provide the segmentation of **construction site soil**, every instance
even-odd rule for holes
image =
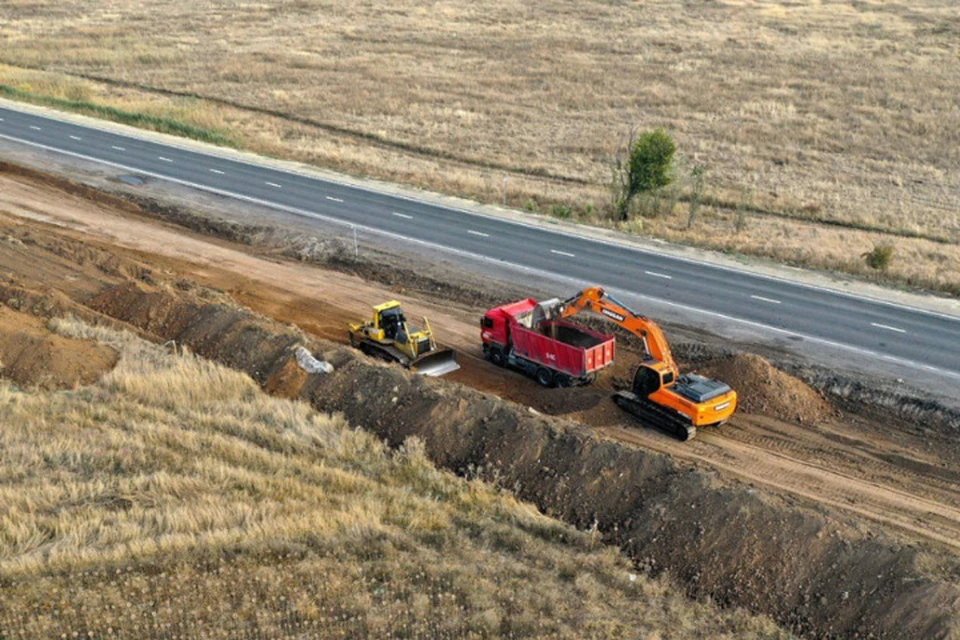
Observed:
[[[790,630],[811,637],[950,638],[960,633],[960,450],[957,445],[960,416],[925,397],[861,380],[846,380],[827,370],[763,354],[676,327],[665,327],[683,366],[728,381],[741,395],[741,409],[729,423],[683,444],[636,423],[609,400],[611,390],[626,386],[640,353],[619,335],[618,362],[593,387],[545,390],[521,375],[492,366],[481,357],[477,319],[487,305],[530,294],[457,274],[381,268],[385,261],[353,262],[335,244],[322,240],[289,242],[270,230],[245,229],[227,239],[205,235],[225,229],[221,220],[200,224],[191,213],[130,201],[8,167],[0,168],[0,302],[0,373],[22,384],[69,386],[87,383],[111,367],[116,355],[102,346],[52,337],[44,321],[70,313],[86,321],[128,328],[155,341],[189,349],[248,373],[269,392],[306,400],[319,410],[342,412],[350,423],[373,431],[396,446],[412,435],[421,437],[436,464],[494,481],[554,516],[600,532],[650,573],[668,572],[690,595],[769,614]],[[370,304],[399,297],[411,316],[427,315],[442,341],[456,349],[463,369],[440,380],[414,376],[400,368],[373,361],[346,347],[346,323],[368,316]],[[334,373],[309,375],[297,366],[292,351],[301,344],[334,366]],[[41,364],[30,374],[21,354],[24,343]]]

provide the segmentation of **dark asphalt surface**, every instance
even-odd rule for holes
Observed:
[[[139,173],[283,209],[309,217],[319,216],[367,229],[534,270],[580,280],[584,285],[599,284],[612,290],[656,299],[728,319],[747,322],[845,349],[868,352],[891,363],[946,373],[960,380],[960,319],[712,265],[617,245],[598,240],[453,209],[298,174],[25,113],[0,107],[0,138],[82,156],[89,160],[107,163],[134,175]]]

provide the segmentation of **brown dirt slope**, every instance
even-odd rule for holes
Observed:
[[[46,389],[64,389],[93,383],[116,364],[118,356],[113,349],[92,341],[77,340],[56,335],[47,329],[44,323],[36,317],[15,311],[0,304],[0,377],[9,379],[23,387],[38,387]]]

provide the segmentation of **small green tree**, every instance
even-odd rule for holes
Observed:
[[[614,182],[615,204],[619,218],[623,221],[628,221],[631,202],[636,195],[653,191],[669,184],[672,179],[671,169],[676,148],[674,141],[662,128],[636,135],[635,130],[631,130],[627,143],[618,152],[614,162]]]

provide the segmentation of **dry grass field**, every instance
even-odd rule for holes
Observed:
[[[71,320],[53,320],[49,326],[68,339],[95,339],[120,352],[119,364],[96,385],[58,392],[18,387],[0,379],[0,638],[299,638],[624,637],[747,638],[786,637],[770,622],[688,600],[664,582],[637,574],[615,550],[478,481],[466,481],[432,467],[417,440],[393,453],[371,434],[350,428],[341,418],[317,414],[307,404],[270,398],[244,375],[187,354],[175,355],[127,334],[93,328]]]
[[[246,148],[489,201],[501,200],[504,175],[511,205],[599,223],[608,209],[609,158],[630,126],[667,128],[676,138],[686,167],[706,165],[709,206],[690,231],[683,194],[673,212],[642,220],[644,234],[854,273],[868,273],[860,255],[879,243],[894,243],[898,250],[889,275],[910,284],[960,292],[960,63],[960,9],[950,0],[830,1],[728,0],[706,3],[555,0],[533,3],[505,0],[382,3],[329,0],[260,3],[106,0],[10,0],[0,8],[0,83],[21,91],[108,104],[174,118],[227,135]]]

